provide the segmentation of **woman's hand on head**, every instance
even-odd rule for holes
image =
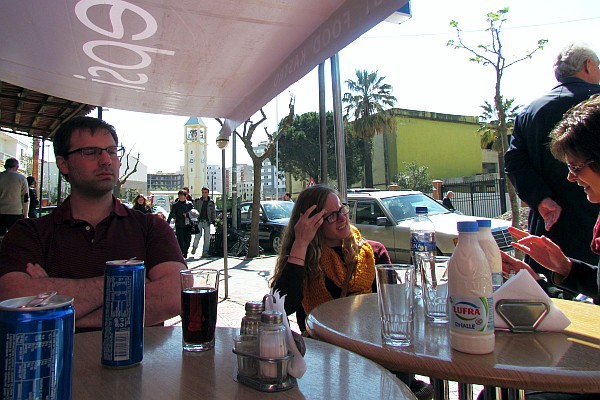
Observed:
[[[324,209],[318,212],[311,216],[317,205],[313,205],[306,210],[306,212],[301,214],[297,222],[294,227],[295,236],[295,240],[304,243],[308,244],[312,241],[323,222]]]

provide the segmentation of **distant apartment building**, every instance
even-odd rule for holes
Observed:
[[[171,191],[176,191],[180,189],[184,186],[184,176],[183,172],[171,173],[164,173],[159,171],[155,174],[147,174],[147,191],[154,191],[158,190]]]
[[[249,200],[252,198],[253,188],[253,169],[251,165],[243,164],[236,164],[236,174],[237,196],[243,200]],[[223,193],[223,183],[222,170],[220,165],[208,165],[207,170],[207,186],[211,192],[213,191]],[[232,180],[233,175],[231,166],[225,170],[225,186],[228,197],[232,196],[233,187]]]
[[[31,171],[31,147],[32,139],[25,136],[6,132],[0,132],[0,167],[3,170],[5,160],[9,158],[16,158],[19,162],[19,172],[29,175]]]
[[[222,193],[222,187],[223,189],[222,180],[222,169],[220,165],[207,165],[207,174],[206,187],[208,187],[211,193],[216,192]]]
[[[281,196],[286,190],[285,187],[285,177],[283,173],[277,173],[276,165],[272,165],[270,160],[268,157],[263,163],[261,170],[261,178],[262,194],[261,198],[266,199],[266,198],[275,199]],[[259,143],[257,146],[253,147],[255,154],[260,155],[264,153],[268,142],[264,141]]]
[[[254,187],[253,182],[249,181],[250,182],[242,182],[238,183],[238,197],[243,201],[251,201],[253,196],[253,189]]]
[[[253,180],[254,174],[252,165],[242,164],[238,164],[236,167],[237,191],[237,196],[243,200],[251,200],[252,198],[254,185]]]
[[[140,193],[146,195],[148,191],[148,179],[147,166],[136,158],[128,154],[121,160],[120,174],[120,178],[128,175],[126,182],[121,188],[121,199],[131,200]],[[133,174],[129,175],[132,171],[135,170]]]

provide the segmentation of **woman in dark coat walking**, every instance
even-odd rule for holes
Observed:
[[[29,188],[29,206],[28,217],[33,218],[37,217],[37,213],[39,204],[36,187],[36,182],[33,176],[27,176],[27,180]]]
[[[167,223],[170,223],[173,218],[175,221],[175,232],[183,257],[187,258],[188,249],[191,241],[191,223],[189,215],[189,211],[193,208],[192,202],[188,201],[186,191],[180,190],[178,193],[178,201],[175,202],[171,208]]]

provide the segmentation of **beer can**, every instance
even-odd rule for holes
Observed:
[[[1,398],[8,400],[42,399],[55,400],[71,400],[74,331],[75,325],[73,297],[58,295],[54,292],[49,295],[45,294],[11,299],[0,302],[0,382]]]
[[[143,358],[143,342],[145,283],[145,270],[143,261],[134,260],[107,261],[104,276],[104,293],[102,327],[102,354],[101,361],[104,366],[115,368],[125,368],[139,364]]]

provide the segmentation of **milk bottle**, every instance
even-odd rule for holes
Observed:
[[[492,276],[492,287],[494,292],[503,284],[502,271],[502,261],[499,248],[491,232],[491,220],[486,219],[477,220],[479,228],[478,238],[479,244],[483,251],[489,264]]]
[[[458,243],[448,264],[449,284],[449,302],[450,340],[452,348],[462,352],[474,354],[485,354],[493,352],[495,340],[494,334],[492,284],[491,273],[485,255],[478,242],[478,224],[474,221],[460,221],[457,225],[459,233]]]

